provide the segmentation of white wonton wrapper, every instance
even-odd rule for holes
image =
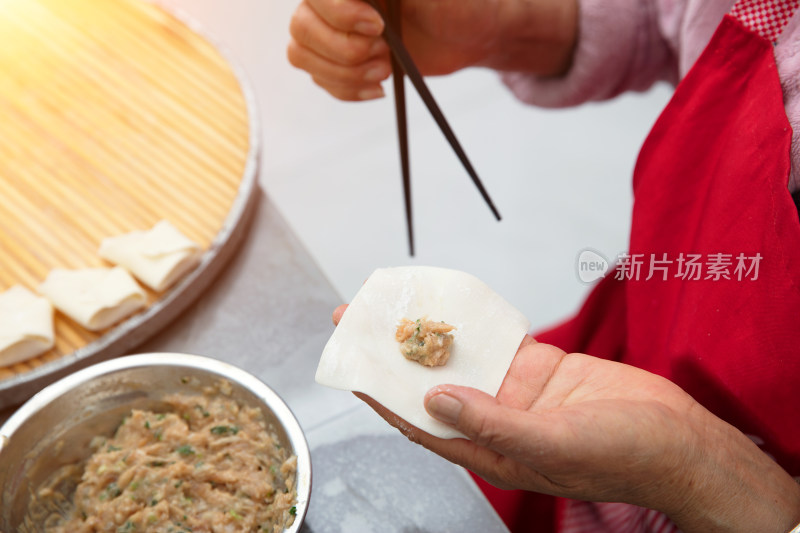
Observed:
[[[168,221],[162,219],[150,231],[135,231],[127,234],[106,238],[101,242],[99,253],[101,257],[128,270],[137,278],[155,291],[163,291],[172,285],[180,278],[198,265],[201,257],[201,246],[186,237]]]
[[[443,438],[464,437],[461,433],[430,417],[425,410],[423,403],[425,393],[435,385],[452,384],[473,387],[495,396],[530,324],[522,314],[485,284],[473,276],[459,271],[433,267],[400,267],[376,270],[365,283],[350,304],[323,351],[316,375],[316,382],[330,387],[365,393],[411,424],[433,435]],[[422,317],[455,326],[451,357],[445,366],[426,367],[404,357],[395,338],[397,324],[404,318],[415,320]]]
[[[112,268],[91,268],[76,270],[53,269],[38,290],[51,301],[56,308],[89,330],[96,331],[104,329],[132,314],[146,305],[146,294],[127,271],[119,267]]]
[[[45,298],[36,295],[24,287],[16,285],[0,294],[0,366],[8,366],[32,358],[45,352],[53,347],[54,343],[53,318],[53,309],[51,303]]]

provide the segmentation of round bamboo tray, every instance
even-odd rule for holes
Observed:
[[[148,228],[164,218],[205,249],[202,265],[166,293],[148,292],[148,309],[103,332],[93,334],[58,312],[54,318],[56,341],[54,349],[32,360],[0,369],[0,408],[20,402],[47,383],[96,360],[119,355],[153,334],[196,298],[223,266],[243,234],[257,194],[258,140],[252,95],[241,76],[225,57],[190,25],[151,3],[135,0],[1,0],[0,5],[0,187],[0,292],[17,283],[35,291],[51,269],[108,266],[96,253],[102,238]]]

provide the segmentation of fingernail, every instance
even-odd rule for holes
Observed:
[[[383,53],[388,50],[388,46],[383,39],[375,39],[370,47],[369,54],[370,57],[374,57],[378,55]]]
[[[356,32],[366,36],[379,36],[382,34],[383,28],[381,24],[370,20],[371,21],[362,21],[358,22],[354,25],[354,29]]]
[[[429,399],[427,405],[428,412],[435,418],[443,422],[451,425],[455,425],[462,409],[463,405],[459,400],[451,396],[442,393],[434,396]]]
[[[361,100],[370,100],[380,98],[385,96],[383,88],[379,86],[380,87],[364,89],[358,92],[358,98]]]
[[[366,71],[363,80],[369,82],[377,82],[381,81],[385,79],[389,76],[390,70],[387,66],[383,65],[378,65],[380,66],[375,66]]]

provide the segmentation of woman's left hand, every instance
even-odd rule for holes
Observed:
[[[439,439],[406,423],[369,397],[359,394],[370,406],[413,441],[474,472],[498,487],[521,489],[586,500],[626,502],[663,511],[685,531],[786,531],[800,521],[800,486],[742,433],[709,412],[671,381],[634,367],[581,354],[569,354],[526,337],[518,350],[496,398],[475,389],[445,384],[430,390],[423,401],[430,415],[464,433],[468,439]],[[342,316],[343,306],[334,313],[335,323]]]

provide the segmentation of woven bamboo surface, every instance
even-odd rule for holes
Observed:
[[[149,227],[166,218],[187,236],[207,248],[219,231],[236,195],[248,158],[249,134],[247,107],[238,79],[224,58],[203,38],[157,6],[136,0],[0,0],[0,249],[0,291],[18,283],[35,291],[51,269],[107,266],[96,253],[102,238]],[[0,380],[23,373],[89,344],[104,333],[91,333],[57,312],[55,316],[56,347],[38,359],[0,369]],[[150,306],[165,295],[149,292]]]

